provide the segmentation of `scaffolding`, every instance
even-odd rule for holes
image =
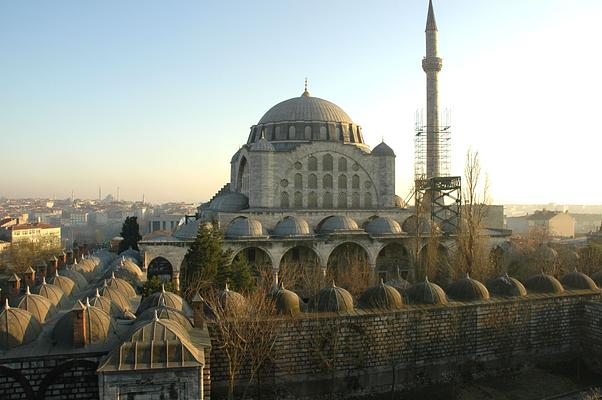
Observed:
[[[415,153],[414,168],[415,180],[427,179],[427,166],[432,155],[428,153],[427,140],[427,126],[424,122],[424,118],[423,111],[421,110],[416,112],[415,121],[415,133],[414,137]],[[446,110],[440,118],[443,124],[439,126],[436,132],[436,139],[433,145],[439,148],[439,176],[449,176],[451,169],[451,114],[449,110]]]

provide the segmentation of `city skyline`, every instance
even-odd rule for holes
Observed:
[[[231,154],[246,141],[249,126],[256,123],[273,104],[300,95],[307,75],[312,95],[336,102],[363,128],[366,141],[373,147],[383,138],[397,153],[397,194],[405,198],[413,177],[413,131],[415,110],[425,108],[424,75],[420,65],[424,52],[424,2],[363,4],[329,3],[318,8],[318,2],[301,5],[268,3],[205,6],[192,2],[163,3],[149,2],[81,4],[65,1],[51,5],[4,4],[0,19],[0,50],[7,55],[2,62],[0,109],[0,143],[11,151],[5,154],[6,171],[0,197],[70,197],[95,198],[100,184],[109,195],[119,185],[122,199],[140,199],[143,192],[149,202],[208,200],[228,179]],[[600,204],[589,170],[597,155],[596,94],[602,87],[600,76],[584,73],[588,63],[596,65],[601,56],[590,51],[596,47],[596,21],[602,6],[591,0],[569,9],[563,2],[489,2],[485,4],[466,2],[436,2],[443,70],[441,74],[441,107],[453,110],[452,172],[461,176],[464,155],[469,147],[480,151],[484,171],[490,175],[494,203],[557,203]]]

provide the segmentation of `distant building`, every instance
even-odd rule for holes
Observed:
[[[505,226],[504,221],[504,205],[487,205],[485,210],[483,223],[484,227],[492,229],[504,229]]]
[[[72,226],[83,225],[87,225],[88,223],[88,212],[84,211],[73,211],[70,213],[69,224]]]
[[[3,235],[6,239],[12,243],[23,241],[39,242],[45,240],[59,244],[61,240],[61,228],[52,225],[39,223],[32,223],[30,224],[20,224],[11,226],[4,230]]]
[[[147,227],[147,233],[150,233],[158,231],[165,231],[173,233],[180,223],[184,219],[184,215],[178,215],[169,215],[153,216],[148,219]]]
[[[534,214],[527,216],[528,229],[531,231],[540,229],[548,233],[551,237],[564,238],[571,238],[575,237],[575,218],[567,212],[563,212],[543,210],[541,211],[536,211]]]

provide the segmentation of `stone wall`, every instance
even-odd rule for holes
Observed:
[[[524,364],[581,355],[584,335],[583,327],[595,319],[598,326],[589,330],[589,342],[602,348],[602,305],[591,302],[600,299],[599,292],[581,291],[558,295],[531,295],[524,299],[495,299],[490,301],[469,303],[451,303],[445,306],[408,306],[399,311],[373,313],[358,311],[348,315],[320,314],[304,314],[301,318],[281,320],[272,360],[262,373],[263,393],[269,392],[279,398],[317,398],[332,392],[349,396],[390,391],[393,386],[397,390],[408,390],[452,380],[501,374]],[[211,353],[211,374],[214,397],[220,398],[227,383],[226,360],[217,345]],[[248,370],[242,370],[237,387],[244,388],[249,380]],[[258,389],[253,385],[249,390],[253,392]]]

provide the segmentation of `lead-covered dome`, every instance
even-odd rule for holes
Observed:
[[[318,293],[315,306],[319,312],[349,312],[354,310],[353,298],[349,292],[343,288],[337,287],[333,280],[331,286],[324,288]]]
[[[529,291],[541,293],[545,293],[560,294],[564,292],[564,289],[561,283],[554,277],[550,275],[546,274],[543,271],[539,274],[531,277],[527,279],[524,283],[525,286]]]
[[[262,124],[282,122],[294,122],[298,121],[311,122],[330,122],[353,123],[351,117],[337,105],[329,101],[316,97],[311,97],[306,90],[302,96],[293,98],[280,102],[268,110],[259,121],[257,125]]]
[[[339,233],[340,232],[358,231],[360,230],[356,221],[349,217],[345,216],[338,215],[336,216],[332,216],[327,218],[320,223],[318,227],[318,231],[323,234]]]
[[[136,315],[140,315],[146,310],[150,308],[155,308],[161,306],[166,306],[178,310],[188,317],[192,317],[192,310],[186,301],[181,297],[174,293],[165,290],[163,285],[161,291],[156,292],[145,298],[143,300],[140,304],[136,312]]]
[[[8,298],[4,308],[0,314],[0,348],[5,350],[34,341],[40,333],[42,328],[38,320],[29,312],[20,308],[13,308],[8,305]]]
[[[560,281],[565,288],[576,290],[597,290],[599,289],[595,282],[588,276],[580,272],[575,269],[575,270],[563,276]]]
[[[208,209],[213,211],[220,212],[236,212],[245,209],[249,208],[249,202],[248,197],[243,194],[238,192],[226,191],[216,196],[209,204]]]
[[[283,284],[281,283],[277,291],[273,294],[277,313],[285,315],[296,315],[302,312],[302,300],[295,292],[285,289]]]
[[[225,237],[229,239],[233,239],[253,237],[263,237],[267,236],[267,232],[264,229],[262,225],[258,220],[241,217],[232,221],[226,230]]]
[[[375,217],[368,221],[365,225],[364,229],[370,234],[374,236],[399,235],[403,233],[401,227],[399,223],[393,219],[389,217]]]
[[[507,273],[502,276],[492,280],[487,283],[487,287],[490,293],[496,296],[509,297],[522,297],[527,296],[527,292],[525,286],[517,279],[510,277]]]
[[[369,309],[384,309],[393,310],[402,308],[403,302],[400,293],[392,286],[387,285],[381,280],[380,284],[377,286],[369,288],[360,296],[359,303],[362,308]]]
[[[443,289],[439,286],[425,279],[425,281],[417,283],[409,289],[406,292],[411,303],[418,304],[447,304],[447,298],[446,294]]]
[[[86,345],[97,344],[101,344],[116,338],[116,334],[113,320],[109,314],[100,308],[87,304],[85,305],[78,300],[72,310],[62,316],[57,323],[52,332],[52,337],[55,342],[68,347],[74,347],[74,341],[74,325],[73,321],[77,312],[81,312],[86,321],[85,325],[86,335],[83,335],[86,341]]]
[[[274,236],[279,237],[297,237],[310,236],[310,229],[308,223],[303,219],[297,217],[289,216],[278,222],[274,230]]]
[[[389,146],[383,141],[372,150],[371,154],[378,156],[390,156],[395,157],[395,154],[392,148]]]
[[[480,282],[471,278],[467,273],[466,276],[452,283],[447,289],[447,294],[453,299],[459,301],[468,301],[487,300],[490,296],[486,287]]]
[[[46,298],[40,295],[32,294],[28,286],[26,289],[26,293],[19,300],[17,307],[21,309],[25,310],[31,313],[39,322],[43,323],[48,318],[52,317],[57,311],[55,306]]]
[[[59,287],[52,284],[47,283],[44,276],[40,285],[33,289],[33,293],[38,294],[46,298],[55,306],[59,308],[63,306],[66,301],[65,295],[63,291]]]

